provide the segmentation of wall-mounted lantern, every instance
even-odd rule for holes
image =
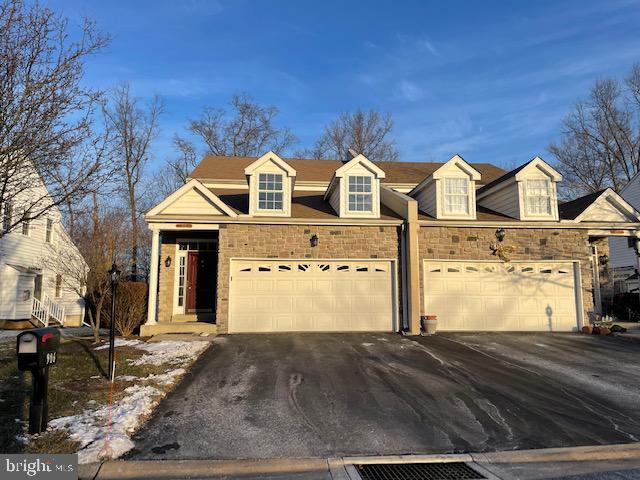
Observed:
[[[495,235],[498,242],[502,242],[504,239],[506,235],[504,228],[500,228],[496,230]]]
[[[313,234],[310,238],[310,243],[311,247],[316,247],[318,244],[318,240],[319,242],[318,236],[315,234]]]
[[[607,254],[603,254],[599,256],[599,262],[601,266],[606,266],[609,262],[609,257]]]
[[[167,269],[168,268],[171,266],[172,260],[170,256],[167,256],[164,263]]]

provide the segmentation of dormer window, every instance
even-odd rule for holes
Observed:
[[[547,216],[551,214],[551,192],[550,181],[545,179],[531,179],[526,181],[526,197],[525,201],[528,215],[542,215]]]
[[[372,185],[370,176],[348,176],[348,210],[352,212],[372,212]]]
[[[265,173],[259,173],[258,196],[258,206],[259,210],[270,210],[283,211],[283,177],[281,174]]]
[[[444,214],[469,214],[469,180],[466,178],[444,178]]]

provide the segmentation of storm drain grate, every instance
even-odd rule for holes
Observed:
[[[474,470],[465,463],[461,462],[445,462],[443,463],[419,463],[397,464],[364,464],[356,465],[359,474],[363,480],[466,480],[485,479],[485,477]]]

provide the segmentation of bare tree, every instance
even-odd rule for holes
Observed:
[[[97,31],[94,23],[85,19],[77,39],[73,40],[66,19],[37,3],[27,3],[22,0],[5,0],[0,3],[0,121],[0,209],[4,210],[0,238],[21,223],[45,215],[52,209],[84,197],[91,189],[95,180],[101,173],[101,164],[98,158],[87,154],[86,142],[91,142],[94,137],[91,126],[97,104],[102,93],[85,87],[82,83],[87,58],[101,50],[108,42],[108,38]]]
[[[572,111],[564,118],[562,133],[559,143],[552,143],[548,149],[558,160],[558,168],[564,176],[565,196],[594,192],[610,186],[619,191],[639,169],[640,163],[640,64],[633,67],[628,77],[621,82],[615,79],[605,79],[597,81],[593,86],[588,98],[577,103]]]
[[[310,155],[314,158],[325,158],[345,160],[350,160],[349,149],[362,154],[371,160],[384,161],[398,161],[399,155],[394,142],[390,137],[394,123],[390,114],[383,114],[375,110],[364,111],[358,110],[353,113],[344,112],[335,120],[331,122],[325,127],[323,135],[317,140],[313,148],[303,153],[306,155]]]
[[[259,156],[270,150],[280,153],[284,152],[298,141],[287,127],[277,127],[274,122],[279,112],[275,106],[261,106],[245,93],[233,95],[230,102],[231,110],[208,107],[203,109],[199,118],[190,120],[187,129],[190,135],[194,137],[194,141],[177,135],[174,138],[174,144],[178,153],[175,159],[169,160],[160,173],[162,180],[161,185],[169,194],[183,184],[197,163],[200,153],[223,156]],[[202,147],[196,146],[201,143]]]
[[[126,248],[130,231],[128,225],[128,213],[122,209],[102,209],[97,203],[97,196],[93,195],[94,202],[91,215],[79,217],[76,224],[76,234],[74,240],[77,251],[70,244],[70,239],[61,231],[62,237],[50,247],[53,252],[45,257],[45,266],[61,275],[65,285],[85,300],[86,312],[86,319],[93,331],[95,341],[99,342],[99,329],[102,322],[101,315],[111,290],[110,280],[106,272],[114,261],[119,264],[125,261],[127,255]],[[81,254],[86,264],[77,257]]]
[[[113,147],[111,153],[113,164],[117,166],[116,175],[121,187],[121,191],[126,200],[129,210],[131,226],[130,245],[130,273],[132,280],[136,280],[138,272],[139,217],[138,204],[141,192],[140,187],[144,172],[150,156],[150,147],[153,140],[158,136],[158,119],[163,109],[162,102],[159,97],[154,97],[148,105],[141,105],[140,100],[132,96],[128,84],[123,84],[112,91],[110,105],[104,109],[105,123],[111,134]]]

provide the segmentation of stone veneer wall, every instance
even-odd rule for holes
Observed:
[[[583,322],[587,323],[593,310],[592,285],[592,276],[588,235],[585,230],[520,228],[505,229],[506,235],[503,244],[515,247],[515,251],[509,256],[514,260],[576,260],[580,261],[582,282],[582,294],[585,313]],[[495,227],[486,228],[474,227],[467,228],[459,227],[435,227],[421,226],[419,233],[420,279],[421,311],[424,316],[424,275],[422,259],[488,260],[498,260],[488,246],[495,241]]]
[[[157,322],[170,322],[173,314],[174,286],[175,270],[177,261],[176,256],[176,235],[171,232],[162,232],[160,252],[159,275],[158,308],[158,313]],[[167,268],[163,262],[169,255],[172,259],[171,266]]]
[[[216,321],[219,333],[226,333],[228,329],[229,268],[231,258],[271,258],[294,259],[316,258],[331,259],[373,259],[378,258],[399,259],[398,226],[330,226],[222,224],[220,227],[219,236],[218,284],[218,299]],[[318,245],[312,249],[310,245],[310,238],[315,233],[319,239]]]

